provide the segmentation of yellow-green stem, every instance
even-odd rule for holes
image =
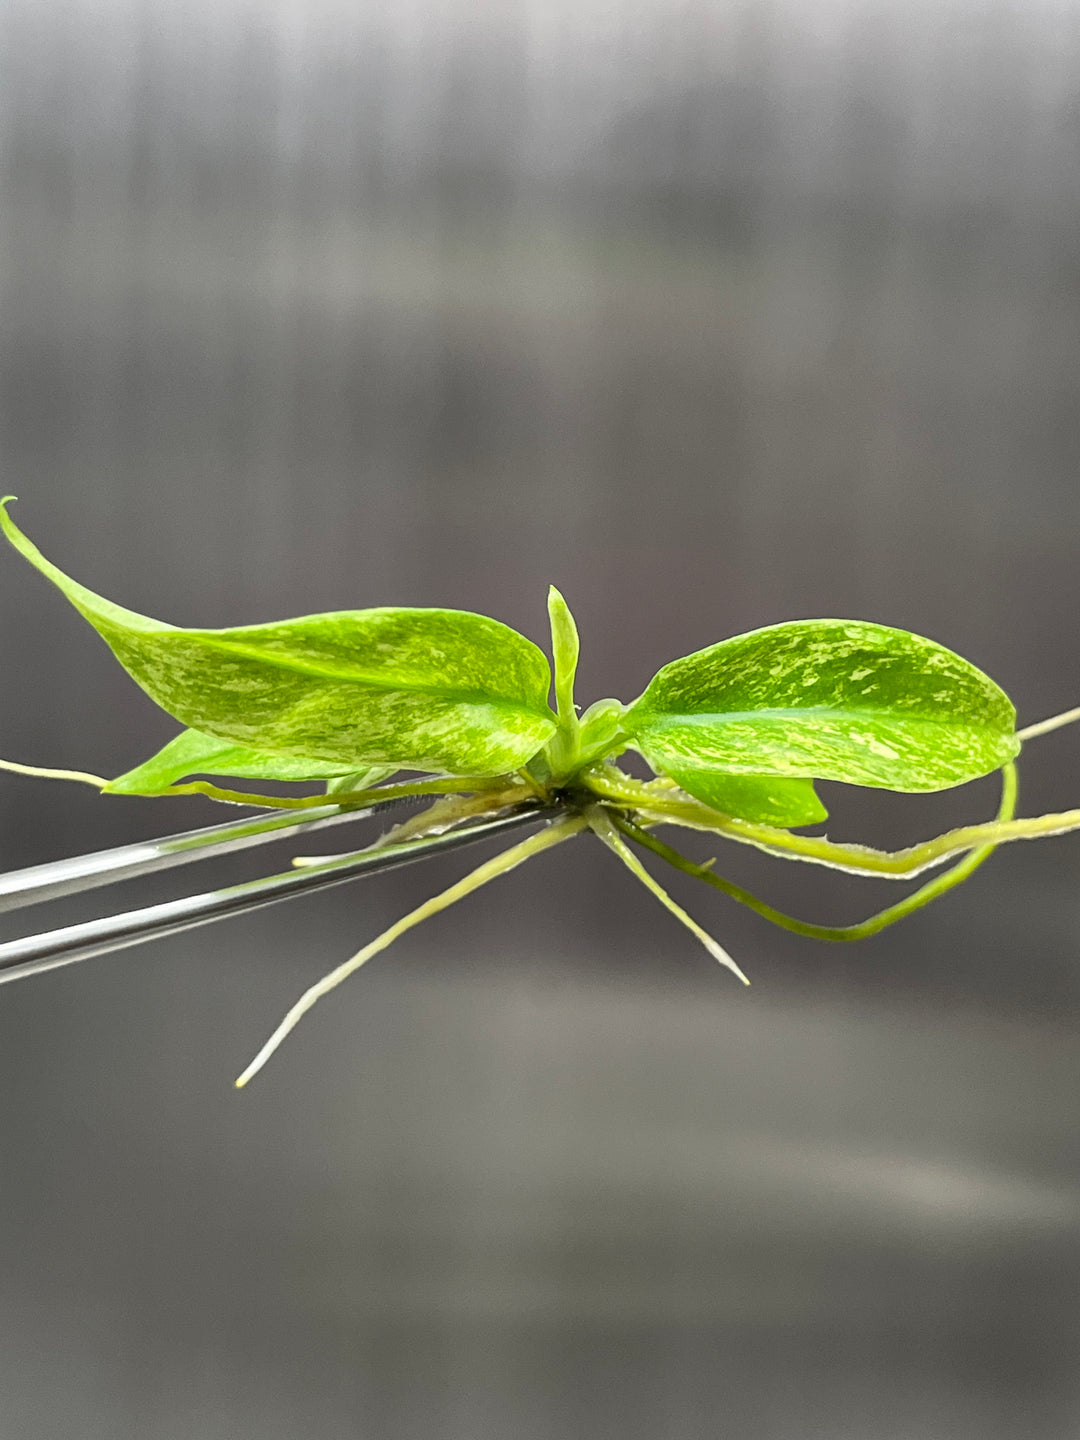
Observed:
[[[1080,829],[1080,809],[1037,817],[986,822],[956,829],[918,845],[890,853],[855,844],[839,844],[820,838],[727,817],[692,800],[667,799],[631,777],[614,777],[591,769],[583,773],[589,788],[599,796],[635,810],[641,822],[649,824],[673,823],[721,834],[784,858],[794,858],[855,873],[901,879],[912,877],[958,854],[985,846],[1058,834]]]
[[[916,911],[964,881],[994,852],[995,846],[987,845],[974,851],[953,867],[921,887],[903,900],[856,924],[838,927],[819,925],[802,921],[781,912],[743,888],[714,873],[709,865],[696,864],[625,817],[615,817],[615,823],[623,832],[679,870],[702,880],[781,927],[806,937],[835,942],[855,941],[870,937]],[[1015,766],[1009,765],[1006,770],[998,821],[1008,820],[1015,807],[1017,789]]]
[[[170,786],[160,791],[151,792],[149,799],[164,795],[199,794],[227,803],[278,809],[298,809],[317,808],[333,805],[351,808],[383,803],[390,800],[420,796],[504,791],[524,797],[529,794],[529,787],[515,777],[505,775],[496,777],[452,777],[369,788],[361,791],[304,796],[270,796],[238,791],[218,786],[206,781],[192,781]]]

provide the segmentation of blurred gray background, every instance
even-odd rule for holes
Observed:
[[[661,663],[745,628],[815,614],[864,617],[925,632],[974,659],[1016,696],[1024,723],[1080,702],[1080,6],[1063,0],[611,0],[398,0],[0,0],[0,435],[18,522],[66,569],[115,600],[176,623],[220,625],[372,604],[446,605],[491,613],[544,641],[546,583],[564,589],[584,635],[579,698],[634,697]],[[8,1440],[601,1440],[1064,1440],[1079,1433],[1080,837],[1002,852],[968,886],[875,941],[837,949],[782,934],[679,875],[671,887],[732,950],[755,982],[745,993],[593,843],[566,846],[412,935],[315,1011],[244,1095],[230,1082],[301,988],[477,857],[448,858],[0,992],[0,1433]],[[47,583],[10,552],[0,556],[0,755],[118,774],[175,732]],[[7,775],[0,785],[3,861],[10,867],[223,818],[208,801],[128,801]],[[827,787],[833,836],[896,844],[993,810],[993,782],[937,797],[890,797]],[[719,868],[816,920],[856,919],[897,894],[890,887],[722,851]],[[1066,731],[1032,745],[1022,766],[1028,812],[1080,804],[1078,738]],[[133,905],[210,882],[191,870],[110,897]],[[101,911],[108,896],[10,922],[5,935]],[[215,871],[223,879],[289,859],[281,848]]]

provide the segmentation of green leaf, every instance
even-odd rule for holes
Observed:
[[[592,703],[581,717],[577,748],[579,764],[584,765],[623,751],[627,747],[622,727],[622,720],[625,707],[617,700],[609,698]]]
[[[549,588],[548,605],[551,632],[558,728],[546,747],[545,756],[553,777],[558,780],[566,777],[578,762],[580,725],[574,700],[574,683],[579,655],[579,639],[575,621],[561,593],[552,584]]]
[[[1018,753],[1014,708],[1005,693],[976,667],[933,641],[893,628],[847,620],[808,620],[775,625],[738,636],[662,667],[622,722],[633,743],[657,771],[675,776],[683,768],[744,774],[824,778],[903,791],[932,791],[963,783],[1000,767]]]
[[[105,793],[128,794],[156,794],[188,776],[236,777],[284,781],[326,780],[328,792],[338,779],[365,779],[368,784],[376,781],[349,774],[342,763],[267,754],[189,729],[182,732],[144,763],[109,782],[105,787]],[[380,767],[375,778],[382,779],[389,772]]]
[[[575,621],[561,593],[553,585],[549,587],[548,608],[551,628],[554,677],[558,716],[562,726],[576,729],[578,722],[574,699],[574,683],[579,657],[580,644]]]
[[[116,606],[65,576],[15,526],[1,501],[0,525],[13,545],[63,592],[110,646],[121,663],[158,704],[189,727],[261,752],[339,762],[352,771],[375,765],[476,776],[501,774],[525,764],[554,732],[555,719],[547,704],[551,672],[541,651],[517,632],[488,617],[454,610],[387,608],[321,614],[276,623],[217,630],[176,628]]]
[[[751,775],[733,774],[678,763],[665,767],[665,772],[685,791],[705,804],[733,818],[785,828],[816,824],[826,819],[828,812],[815,792],[812,780],[805,778],[789,778],[772,775]]]

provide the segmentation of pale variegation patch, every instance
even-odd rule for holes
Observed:
[[[680,770],[830,779],[904,791],[930,791],[957,785],[999,768],[1018,753],[1014,708],[1002,689],[969,662],[931,640],[889,627],[842,620],[807,620],[768,627],[725,641],[664,666],[624,718],[624,729],[655,770],[671,774]]]

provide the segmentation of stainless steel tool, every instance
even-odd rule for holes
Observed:
[[[444,833],[396,842],[382,842],[327,861],[36,934],[0,944],[0,984],[85,960],[299,895],[414,862],[535,823],[551,820],[556,812],[538,802],[525,802],[505,813],[464,822]],[[327,805],[298,814],[296,810],[264,812],[249,818],[0,874],[0,912],[9,911],[201,860],[214,858],[289,836],[370,817],[399,803],[392,801],[356,810]]]

